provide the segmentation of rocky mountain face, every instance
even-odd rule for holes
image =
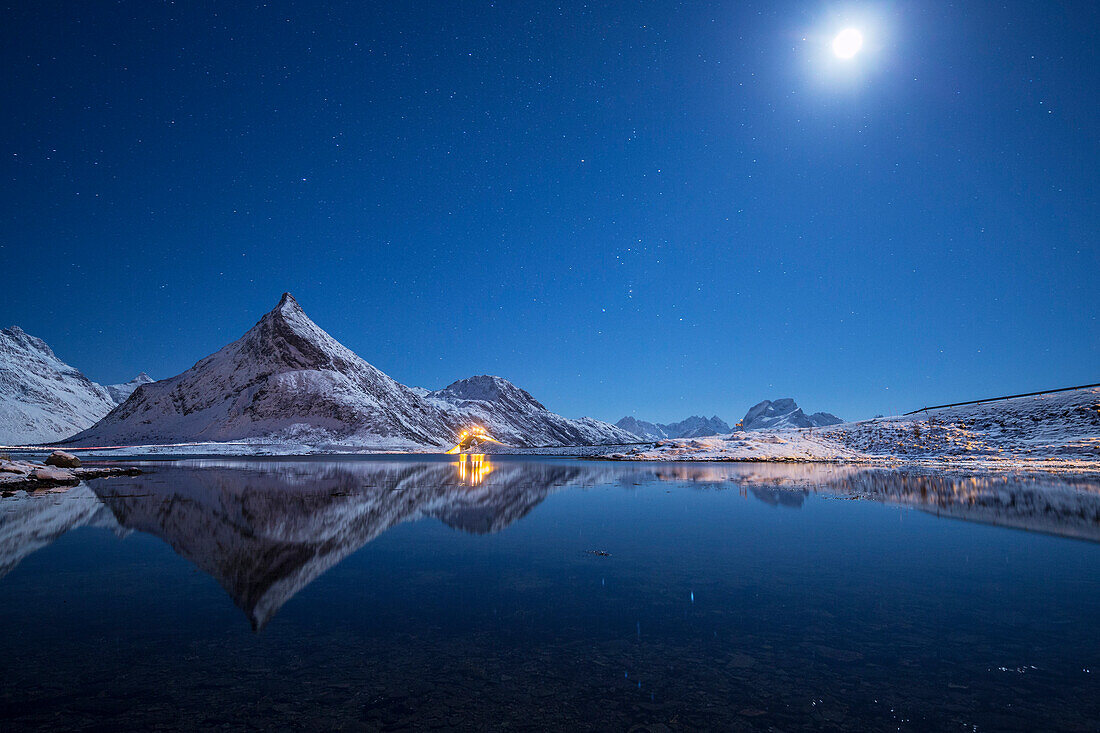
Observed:
[[[243,336],[178,376],[137,387],[132,396],[95,426],[74,437],[72,445],[143,444],[202,441],[263,440],[402,449],[449,447],[462,427],[475,423],[484,426],[495,438],[516,446],[555,445],[632,440],[633,436],[609,424],[586,418],[570,420],[550,412],[526,392],[497,377],[472,377],[435,392],[407,388],[357,356],[313,323],[290,294],[284,294],[278,305]]]
[[[784,398],[775,401],[765,400],[752,407],[746,414],[742,421],[742,429],[747,430],[766,430],[817,427],[839,424],[845,422],[840,418],[827,412],[818,412],[807,416],[792,398]]]
[[[18,327],[0,330],[0,445],[22,445],[51,442],[67,437],[90,426],[109,412],[116,404],[108,389],[92,381],[75,368],[60,360],[43,340],[27,334]]]
[[[733,430],[726,422],[716,416],[709,418],[701,416],[691,416],[679,422],[666,424],[659,424],[636,419],[628,416],[617,422],[616,426],[645,439],[684,438],[703,437],[728,433]]]

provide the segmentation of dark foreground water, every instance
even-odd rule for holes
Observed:
[[[95,481],[64,493],[0,498],[0,730],[46,729],[419,730],[1037,730],[1100,731],[1100,484],[1090,479],[968,476],[830,467],[755,465],[639,465],[551,460],[228,460],[149,464],[145,477]]]

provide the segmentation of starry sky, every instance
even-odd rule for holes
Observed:
[[[18,324],[98,382],[124,381],[143,369],[158,379],[173,375],[242,334],[289,290],[320,327],[403,383],[437,388],[474,373],[504,375],[563,415],[667,421],[705,412],[734,421],[759,399],[792,396],[804,407],[856,419],[950,401],[1100,381],[1100,206],[1100,6],[1094,2],[415,2],[36,2],[3,5],[0,147],[0,325]],[[830,40],[848,25],[862,29],[866,47],[848,62],[832,56]]]

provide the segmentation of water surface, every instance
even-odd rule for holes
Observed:
[[[435,459],[200,460],[150,463],[141,477],[97,480],[62,493],[0,498],[0,722],[5,730],[186,728],[352,730],[446,729],[755,730],[1099,730],[1100,718],[1100,484],[1087,477],[996,476],[771,464],[653,464],[451,458]]]

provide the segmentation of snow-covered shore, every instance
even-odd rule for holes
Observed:
[[[665,440],[603,455],[606,459],[651,461],[824,461],[886,464],[957,465],[1010,468],[1081,470],[1100,470],[1100,388],[1088,388],[928,411],[910,415],[875,419],[817,428],[740,432],[707,438]]]
[[[1089,388],[1053,393],[821,427],[747,431],[702,438],[667,439],[644,443],[522,448],[507,446],[485,447],[485,452],[523,456],[586,458],[625,461],[676,461],[836,463],[882,466],[1088,472],[1100,472],[1100,388]],[[270,439],[250,439],[231,442],[195,442],[77,450],[81,456],[108,458],[147,456],[271,456],[369,454],[439,454],[439,447],[380,440],[376,443],[337,442],[322,444]]]

